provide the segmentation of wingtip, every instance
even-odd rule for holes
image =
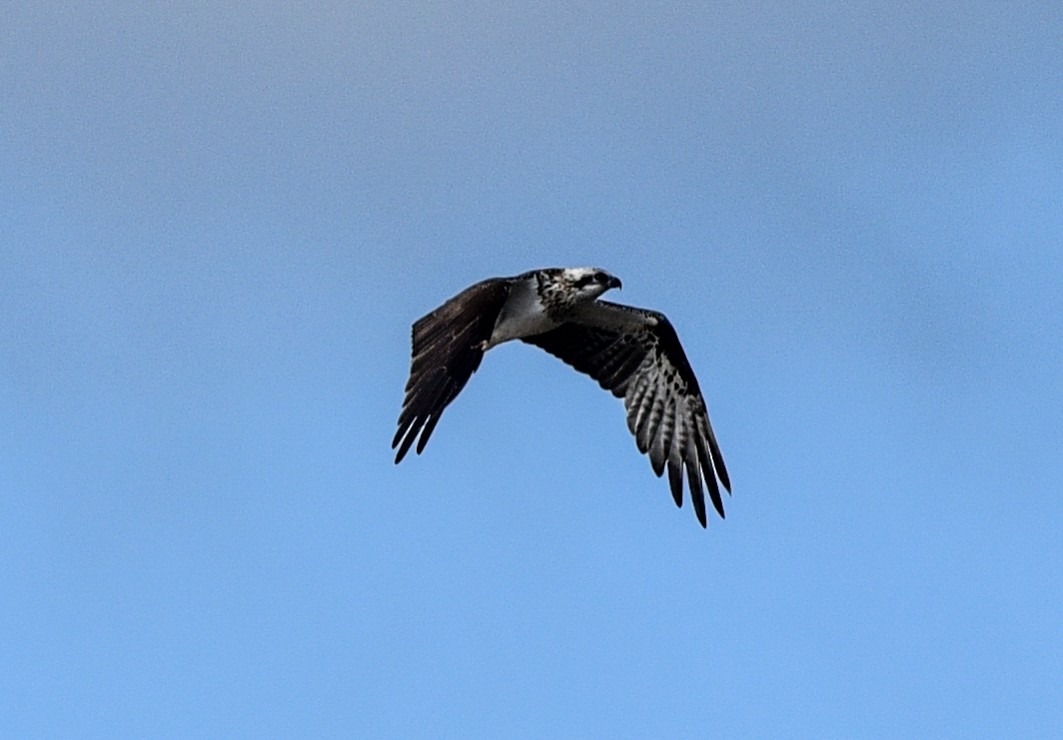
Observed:
[[[407,430],[406,434],[400,438],[396,438],[392,445],[393,450],[398,445],[398,450],[395,459],[395,464],[400,463],[408,453],[414,441],[415,433],[411,433]]]

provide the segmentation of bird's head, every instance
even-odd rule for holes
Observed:
[[[621,288],[622,284],[620,280],[608,272],[599,268],[587,267],[578,267],[576,268],[566,268],[562,271],[561,276],[575,294],[578,301],[592,300],[597,298],[612,288]]]

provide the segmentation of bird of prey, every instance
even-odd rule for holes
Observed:
[[[478,368],[486,350],[514,338],[539,347],[590,377],[625,402],[628,426],[641,453],[648,454],[654,473],[660,478],[667,467],[671,493],[677,506],[682,506],[684,469],[695,514],[702,527],[707,523],[702,480],[717,513],[724,515],[719,483],[730,493],[730,481],[708,417],[705,399],[671,322],[659,312],[598,300],[608,289],[621,287],[621,281],[601,268],[542,268],[511,277],[486,279],[467,288],[413,324],[411,370],[392,448],[398,448],[395,463],[400,462],[415,443],[420,455],[444,411]]]

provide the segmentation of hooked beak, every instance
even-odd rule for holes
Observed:
[[[622,289],[622,284],[621,280],[611,275],[607,283],[607,288],[613,288]]]

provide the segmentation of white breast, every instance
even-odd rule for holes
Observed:
[[[492,347],[503,342],[548,331],[556,327],[558,323],[549,318],[543,309],[537,289],[537,282],[533,279],[522,281],[514,285],[509,297],[497,319],[486,348]]]

